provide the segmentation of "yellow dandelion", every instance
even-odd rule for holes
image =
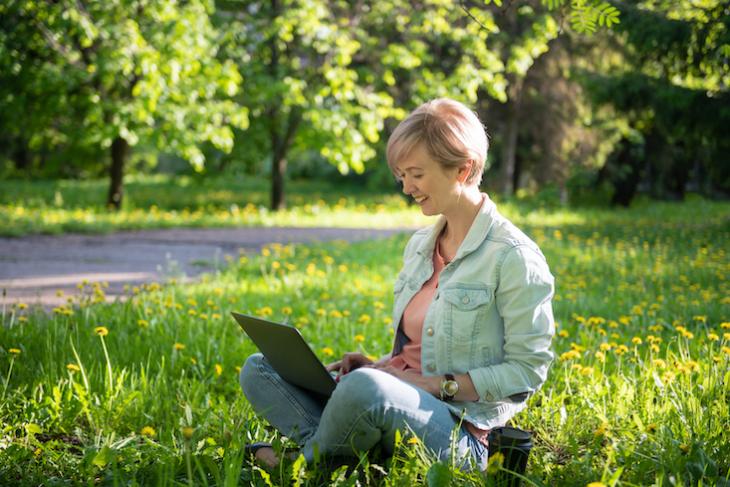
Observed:
[[[21,350],[17,348],[11,348],[7,351],[12,355],[19,355],[21,352]]]
[[[622,344],[617,347],[616,348],[614,351],[615,354],[620,356],[629,351],[627,346]]]
[[[271,265],[271,266],[273,270],[277,270],[281,268],[281,263],[277,261],[273,261]]]
[[[730,322],[724,322],[720,324],[720,327],[723,329],[730,329]]]
[[[585,486],[587,487],[606,487],[606,484],[602,483],[604,482],[597,481],[593,481],[595,482],[590,482],[590,483]]]
[[[679,447],[680,450],[685,454],[689,453],[690,449],[690,446],[686,444],[680,444]]]
[[[80,367],[76,364],[74,363],[70,363],[66,365],[67,370],[73,373],[79,371],[80,371]]]
[[[334,318],[342,318],[343,316],[341,312],[337,310],[333,310],[330,312],[330,316]]]
[[[666,368],[666,363],[664,360],[660,359],[654,359],[652,362],[655,367],[662,368]]]
[[[595,352],[595,356],[599,361],[604,362],[606,357],[605,353],[600,351]]]
[[[150,426],[145,426],[141,429],[140,434],[143,436],[150,437],[148,438],[153,438],[156,436],[156,432],[154,428]]]
[[[608,351],[612,348],[611,344],[603,342],[599,345],[599,349],[604,352],[607,351]]]
[[[188,426],[182,428],[182,433],[185,439],[191,439],[195,431],[193,427]]]
[[[727,354],[725,355],[730,355],[730,347],[726,346],[723,346],[721,349],[723,353]]]
[[[28,305],[25,303],[22,302],[17,304],[17,308],[20,310],[24,310],[28,308]]]
[[[365,339],[364,335],[360,334],[358,334],[354,336],[354,338],[355,342],[360,343],[364,342],[365,340]]]
[[[723,333],[723,339],[729,341],[730,341],[730,332],[728,333]]]
[[[656,432],[657,428],[658,428],[656,423],[651,423],[646,426],[646,428],[647,432],[652,433]]]
[[[563,329],[564,330],[559,330],[561,331],[557,334],[561,337],[565,338],[569,337],[569,333],[568,331]]]
[[[362,314],[358,319],[358,322],[364,324],[370,323],[371,319],[370,315],[366,314]]]
[[[632,339],[632,343],[636,345],[641,345],[642,343],[642,339],[639,337],[633,337]]]
[[[580,356],[580,353],[575,350],[570,350],[560,355],[560,361],[566,361],[581,357]]]
[[[597,436],[602,436],[606,435],[607,432],[609,427],[608,423],[603,423],[602,422],[594,432],[594,436],[599,437]]]
[[[658,353],[660,350],[658,346],[654,344],[653,343],[650,347],[651,352]]]
[[[347,266],[343,264],[338,266],[338,271],[341,273],[346,273],[348,272],[348,268]]]
[[[186,347],[187,346],[181,343],[175,343],[174,345],[174,349],[178,351],[181,351],[185,349]]]
[[[223,371],[223,366],[217,363],[216,363],[214,367],[215,369],[215,374],[216,376],[220,376],[221,375]]]
[[[20,316],[19,318],[18,316],[18,321],[22,323],[24,323],[28,321],[28,318],[25,316]]]
[[[149,326],[149,322],[147,320],[143,319],[139,319],[138,322],[138,326],[143,327],[141,328],[146,328]]]
[[[707,316],[705,315],[697,315],[692,318],[696,321],[698,321],[704,323],[706,323],[707,319]]]
[[[287,306],[286,306],[282,308],[281,312],[285,315],[289,316],[290,315],[293,313],[293,309],[291,307]]]
[[[716,341],[719,340],[719,336],[716,334],[711,332],[709,333],[708,334],[708,339],[712,341]]]
[[[330,357],[334,355],[334,352],[332,348],[328,347],[324,347],[323,349],[322,347],[322,353],[327,356]]]
[[[103,326],[99,326],[94,329],[94,333],[102,337],[107,336],[109,332],[107,328]]]
[[[581,369],[580,374],[583,376],[589,376],[593,374],[594,370],[592,367],[585,367]]]

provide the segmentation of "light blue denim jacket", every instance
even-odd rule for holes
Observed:
[[[486,429],[500,426],[525,407],[527,398],[543,384],[554,355],[549,349],[555,329],[551,301],[554,291],[554,280],[543,255],[535,243],[498,212],[494,203],[486,197],[466,237],[452,261],[443,268],[434,298],[426,313],[422,334],[421,365],[424,376],[469,373],[480,398],[479,402],[457,401],[447,403],[453,412],[479,427]],[[393,320],[396,336],[403,312],[410,300],[434,272],[432,260],[435,243],[445,224],[445,218],[441,217],[435,225],[418,231],[412,236],[404,251],[404,265],[395,282]]]

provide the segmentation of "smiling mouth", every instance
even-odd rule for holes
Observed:
[[[414,200],[418,203],[420,204],[421,203],[427,199],[427,196],[423,196],[419,197],[414,197]]]

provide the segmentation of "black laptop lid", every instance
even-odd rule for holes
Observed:
[[[300,387],[317,393],[328,398],[336,387],[336,382],[322,363],[316,356],[297,329],[288,325],[273,322],[233,312],[233,316],[246,333],[253,341],[279,375],[287,381]]]

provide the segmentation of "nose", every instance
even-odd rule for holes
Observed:
[[[409,178],[405,177],[401,179],[402,189],[402,190],[404,194],[408,195],[412,194],[413,190],[413,186],[412,182],[409,181]]]

